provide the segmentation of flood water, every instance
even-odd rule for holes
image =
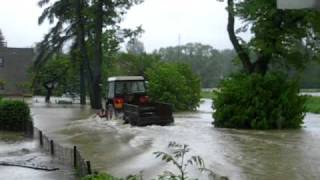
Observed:
[[[199,155],[204,159],[206,166],[218,174],[237,180],[257,179],[261,180],[280,179],[300,180],[305,179],[320,179],[320,115],[306,114],[304,127],[300,130],[270,131],[236,130],[215,128],[211,125],[212,117],[211,100],[204,100],[196,112],[175,113],[175,124],[167,126],[134,127],[122,124],[119,120],[106,121],[95,116],[95,112],[85,106],[71,105],[32,105],[32,113],[34,117],[35,126],[45,130],[52,137],[67,146],[78,145],[84,156],[92,162],[92,166],[96,169],[109,172],[114,175],[123,177],[130,174],[138,174],[141,170],[145,179],[151,179],[165,170],[175,170],[171,166],[154,157],[153,152],[158,151],[169,151],[167,146],[170,141],[189,145],[192,149],[189,155]],[[191,175],[201,176],[199,177],[206,180],[206,176],[197,174],[195,170],[191,169]]]
[[[75,173],[72,168],[63,164],[40,149],[37,141],[33,139],[25,137],[22,133],[0,132],[0,162],[16,164],[17,165],[25,165],[31,167],[40,167],[55,168],[59,168],[59,170],[52,171],[38,170],[30,168],[13,166],[0,166],[0,180],[24,180],[28,179],[33,180],[53,180],[57,179],[62,180],[75,180]]]

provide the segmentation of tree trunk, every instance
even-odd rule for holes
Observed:
[[[87,79],[88,87],[89,87],[89,91],[93,91],[91,90],[91,86],[93,79],[92,71],[90,65],[88,53],[86,46],[85,39],[85,21],[83,17],[83,13],[82,11],[84,6],[83,4],[83,0],[77,0],[76,5],[76,15],[77,13],[76,19],[78,27],[77,28],[77,40],[78,42],[81,55],[80,72],[80,91],[82,94],[81,101],[83,102],[80,104],[85,104],[86,94],[85,84],[86,85],[85,79]],[[86,71],[85,69],[86,66]]]
[[[261,55],[258,55],[258,59],[257,60],[254,64],[254,67],[253,72],[256,73],[260,74],[265,75],[268,70],[269,66],[269,61],[270,63],[271,56],[263,54],[259,54]]]
[[[85,105],[86,103],[86,92],[85,77],[84,64],[81,58],[80,67],[80,103],[81,105]]]
[[[242,63],[244,70],[248,73],[252,73],[254,69],[253,65],[250,60],[250,58],[248,54],[241,44],[239,42],[237,37],[235,33],[235,20],[234,15],[235,17],[234,6],[234,1],[232,0],[228,0],[228,23],[227,28],[229,36],[230,39],[234,47],[234,48],[238,55]]]
[[[94,41],[95,43],[93,67],[93,72],[92,95],[92,100],[91,104],[92,108],[97,109],[101,109],[102,107],[101,85],[101,76],[102,56],[102,40],[103,20],[103,0],[98,0],[96,7],[95,24],[95,32]]]
[[[46,103],[50,103],[50,97],[52,96],[52,92],[53,88],[50,88],[46,85],[44,86],[47,92],[46,94],[45,101]]]

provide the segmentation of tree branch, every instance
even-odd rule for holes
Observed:
[[[234,8],[234,1],[232,0],[228,0],[228,24],[227,28],[229,35],[229,37],[234,47],[234,48],[238,55],[243,65],[244,69],[247,73],[251,73],[253,70],[253,66],[250,60],[250,58],[248,54],[245,50],[240,44],[235,33],[235,22],[234,13],[235,15]]]

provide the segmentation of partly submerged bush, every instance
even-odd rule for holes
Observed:
[[[147,70],[147,76],[149,83],[149,94],[154,100],[164,102],[171,103],[174,107],[175,110],[195,110],[199,104],[200,100],[200,80],[197,75],[194,74],[189,66],[184,64],[162,63]]]
[[[24,131],[27,125],[27,121],[31,120],[30,114],[30,110],[28,106],[25,102],[20,101],[2,100],[0,103],[0,130],[19,131]]]
[[[244,74],[236,74],[222,81],[219,87],[220,90],[213,99],[213,103],[216,110],[213,115],[214,119],[214,124],[217,127],[232,128],[257,129],[281,129],[298,128],[302,125],[305,114],[305,110],[304,105],[305,101],[305,97],[299,96],[299,87],[297,82],[287,80],[285,75],[274,73],[269,73],[264,76],[257,74],[248,75]]]

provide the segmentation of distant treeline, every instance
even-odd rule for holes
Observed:
[[[220,80],[227,76],[231,73],[234,72],[237,67],[233,62],[237,54],[232,50],[228,49],[224,50],[219,50],[215,49],[209,45],[205,45],[198,43],[187,43],[189,44],[179,46],[162,48],[161,48],[153,53],[160,55],[161,60],[172,62],[183,63],[189,64],[194,72],[198,74],[201,78],[202,88],[209,88],[216,87]]]
[[[318,62],[312,62],[308,63],[302,73],[301,80],[301,87],[305,89],[315,89],[313,88],[319,89],[320,87],[320,63]]]
[[[237,56],[234,50],[230,49],[221,50],[215,49],[209,45],[204,45],[200,43],[189,43],[185,45],[171,47],[161,48],[153,53],[159,55],[161,60],[171,62],[185,63],[190,65],[193,71],[199,75],[201,79],[202,88],[213,88],[217,86],[220,80],[241,68],[237,60]],[[303,67],[305,68],[301,68],[301,71],[293,73],[300,78],[301,88],[305,88],[309,89],[316,88],[320,88],[320,62],[310,62]],[[287,71],[285,68],[282,70]]]

